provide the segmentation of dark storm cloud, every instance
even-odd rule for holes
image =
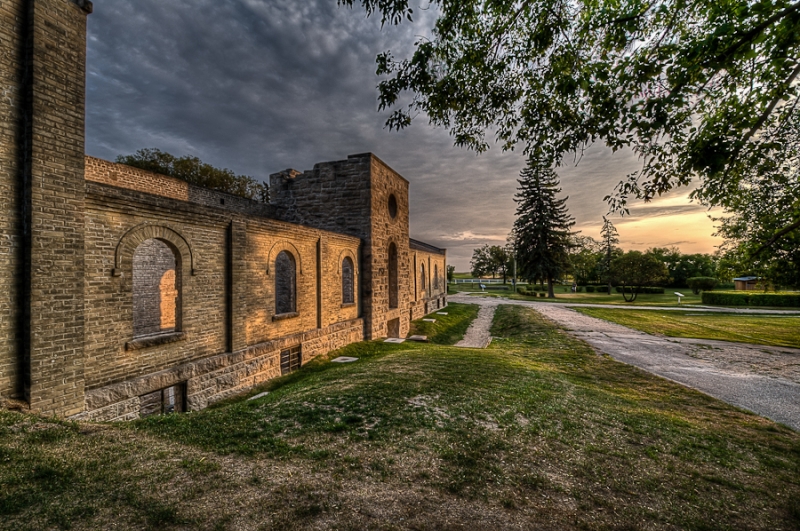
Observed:
[[[87,68],[87,153],[110,160],[144,147],[156,147],[177,155],[192,154],[212,164],[263,179],[271,173],[291,167],[300,170],[310,169],[316,162],[341,159],[350,154],[372,151],[410,181],[412,236],[447,249],[450,262],[465,270],[473,249],[483,243],[502,244],[514,220],[516,179],[525,162],[519,153],[504,153],[496,148],[481,156],[454,147],[446,131],[430,128],[422,117],[407,130],[394,133],[383,128],[387,113],[378,113],[375,55],[390,48],[397,57],[407,57],[418,37],[428,35],[434,11],[418,11],[422,18],[414,23],[380,29],[379,19],[366,19],[362,11],[338,7],[335,0],[292,2],[246,0],[221,2],[213,1],[98,0],[89,21]],[[577,168],[561,168],[563,192],[570,195],[569,207],[579,223],[594,228],[606,210],[602,199],[630,169],[633,158],[596,149],[589,151]]]

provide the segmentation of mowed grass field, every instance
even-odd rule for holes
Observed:
[[[681,301],[681,305],[692,305],[701,304],[701,295],[695,295],[689,290],[668,290],[663,294],[639,294],[633,303],[625,301],[622,294],[614,292],[610,295],[605,293],[571,293],[568,286],[557,286],[554,291],[555,299],[527,296],[514,293],[509,285],[509,290],[489,290],[485,292],[486,296],[504,297],[515,300],[535,300],[539,302],[550,302],[557,303],[561,302],[615,305],[658,306],[677,306],[678,298],[673,291],[681,292],[684,296]],[[464,284],[449,284],[448,289],[451,294],[458,292],[476,293],[481,291],[478,285]]]
[[[791,530],[800,528],[800,433],[595,353],[583,343],[571,338],[527,307],[500,306],[495,318],[490,349],[462,349],[437,344],[364,342],[330,354],[358,357],[355,363],[339,364],[320,359],[249,394],[270,391],[260,399],[237,398],[203,411],[150,418],[126,424],[72,423],[7,411],[0,412],[0,528],[12,530],[68,529],[441,530],[563,529],[588,530]]]
[[[676,337],[695,338],[719,340],[777,346],[800,348],[800,315],[766,315],[715,313],[704,313],[696,311],[685,311],[632,310],[605,308],[574,308],[576,311],[648,333]]]

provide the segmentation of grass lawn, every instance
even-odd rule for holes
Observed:
[[[446,307],[425,317],[436,319],[434,323],[418,320],[412,321],[409,335],[426,335],[429,341],[436,344],[453,345],[462,339],[468,328],[479,312],[479,305],[451,303]],[[436,312],[443,312],[448,314],[442,315]]]
[[[669,290],[664,294],[639,294],[633,303],[627,302],[623,299],[622,294],[614,292],[610,295],[602,293],[569,293],[569,287],[557,286],[554,291],[555,299],[526,296],[510,291],[489,291],[485,293],[489,296],[498,296],[516,300],[535,300],[541,302],[563,302],[620,305],[638,305],[677,306],[677,297],[673,292],[678,291],[684,294],[681,304],[687,305],[701,304],[701,295],[695,295],[689,290]],[[480,287],[470,288],[460,284],[456,285],[450,284],[448,288],[448,293],[452,294],[457,291],[470,292],[480,292]]]
[[[596,308],[574,308],[579,312],[613,322],[652,334],[658,334],[674,337],[698,338],[800,348],[800,316],[727,314],[723,313],[703,313],[695,311],[674,311],[666,312],[655,310],[635,310]]]
[[[432,344],[368,342],[352,345],[331,354],[359,357],[357,363],[337,364],[318,359],[250,394],[269,389],[270,394],[250,402],[241,397],[199,412],[150,418],[126,424],[71,423],[0,411],[0,529],[228,529],[451,530],[539,529],[624,530],[797,529],[800,525],[800,434],[686,388],[593,353],[584,343],[570,338],[526,307],[500,306],[492,332],[496,338],[489,349],[464,349]]]

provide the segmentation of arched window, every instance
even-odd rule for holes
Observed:
[[[296,313],[296,269],[294,257],[289,253],[285,251],[281,251],[277,256],[275,262],[275,310],[276,314]]]
[[[424,263],[420,263],[420,273],[421,277],[420,286],[422,290],[426,290],[426,282],[425,267]]]
[[[433,277],[434,287],[433,285],[434,290],[438,290],[439,288],[439,281],[438,264],[434,264],[434,279]]]
[[[354,303],[354,264],[350,257],[344,257],[341,268],[342,276],[342,304],[349,304]]]
[[[389,244],[388,255],[388,277],[389,299],[389,308],[398,308],[398,264],[397,247],[393,242]]]
[[[181,305],[181,272],[180,255],[169,243],[158,239],[147,239],[134,250],[132,264],[133,328],[133,337],[138,337],[162,333],[176,332],[180,330]]]

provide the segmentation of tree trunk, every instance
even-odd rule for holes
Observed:
[[[548,298],[555,298],[553,284],[553,280],[552,278],[548,278]]]

